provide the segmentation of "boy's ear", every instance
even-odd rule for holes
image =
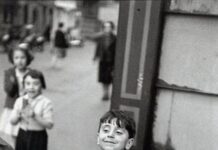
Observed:
[[[130,140],[129,138],[126,144],[125,149],[128,150],[132,147],[135,141],[134,138],[130,138]]]

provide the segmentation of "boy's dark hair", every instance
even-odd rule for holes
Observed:
[[[13,60],[13,56],[15,51],[22,51],[26,57],[27,59],[26,65],[29,66],[27,65],[31,65],[30,64],[34,58],[30,53],[28,49],[24,49],[17,47],[19,48],[11,49],[8,54],[8,58],[9,62],[12,62],[10,63],[14,64]]]
[[[24,75],[26,76],[23,77],[23,86],[25,81],[25,80],[27,76],[30,76],[35,79],[39,79],[41,83],[43,89],[47,88],[46,87],[45,80],[43,75],[40,71],[36,70],[34,70],[30,69],[28,73]]]
[[[103,122],[104,123],[112,123],[110,122],[114,119],[116,119],[116,123],[118,127],[124,128],[128,131],[129,135],[129,138],[134,138],[136,133],[136,127],[135,122],[128,114],[123,111],[119,110],[111,110],[107,112],[100,118],[100,122],[98,131],[98,133]]]

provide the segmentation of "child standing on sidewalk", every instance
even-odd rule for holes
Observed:
[[[18,47],[13,50],[9,51],[8,57],[10,62],[14,65],[10,68],[4,72],[4,89],[6,93],[6,99],[4,107],[3,112],[0,119],[0,131],[12,137],[13,143],[17,135],[18,127],[16,126],[12,126],[10,123],[10,115],[16,99],[24,93],[23,86],[22,81],[23,83],[23,76],[30,70],[28,67],[32,61],[33,60],[33,56],[29,53],[27,49],[18,46]]]
[[[97,143],[101,149],[102,150],[130,150],[134,143],[134,139],[136,131],[135,127],[135,123],[133,119],[131,118],[126,114],[122,111],[118,110],[113,110],[108,112],[100,119],[100,123],[98,131]]]
[[[43,95],[42,94],[43,77],[41,73],[35,70],[30,70],[24,77],[24,87],[26,94],[23,96],[19,97],[16,101],[12,112],[11,119],[11,123],[15,125],[19,123],[20,126],[15,147],[15,150],[47,150],[47,144],[48,142],[46,129],[51,129],[53,126],[53,107],[52,103],[48,98]]]

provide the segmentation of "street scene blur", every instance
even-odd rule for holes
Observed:
[[[99,119],[101,115],[110,109],[113,74],[115,55],[115,51],[119,6],[118,1],[114,0],[103,1],[99,0],[90,1],[86,0],[50,1],[16,1],[0,0],[0,67],[0,118],[0,136],[16,150],[25,150],[22,148],[29,144],[31,150],[58,150],[63,149],[70,150],[72,149],[83,150],[87,149],[94,150],[98,149],[96,138],[98,129]],[[19,97],[23,98],[22,108],[19,108]],[[40,82],[41,86],[35,85],[35,80]],[[27,114],[23,115],[22,109],[26,109]],[[43,119],[37,116],[39,114],[46,117]],[[30,83],[34,84],[32,88],[28,88]],[[11,121],[9,116],[13,116]],[[13,126],[9,125],[12,121]],[[40,149],[37,145],[41,145]],[[31,109],[27,107],[30,105]]]
[[[218,144],[218,99],[218,53],[217,49],[218,45],[218,1],[212,0],[87,0],[0,0],[0,149],[5,147],[9,149],[22,150],[58,150],[62,149],[91,150],[206,150],[217,150]]]

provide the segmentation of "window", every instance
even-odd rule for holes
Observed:
[[[3,11],[3,22],[6,23],[13,23],[14,15],[15,7],[13,5],[7,4],[5,6],[4,4]]]
[[[25,5],[24,8],[24,21],[23,19],[24,24],[27,24],[28,22],[28,5]]]

